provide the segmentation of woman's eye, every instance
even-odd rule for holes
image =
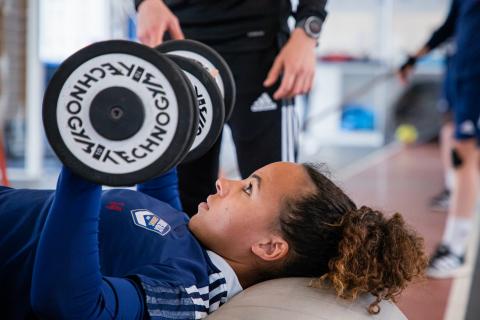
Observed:
[[[245,189],[243,189],[245,193],[248,193],[246,194],[251,195],[252,190],[253,186],[251,182],[245,187],[243,188]]]

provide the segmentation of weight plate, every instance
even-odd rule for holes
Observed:
[[[113,40],[95,43],[75,53],[63,62],[55,73],[46,90],[43,103],[43,121],[47,137],[59,159],[74,172],[93,182],[114,186],[132,185],[164,173],[176,165],[175,160],[178,156],[178,150],[184,149],[191,134],[196,128],[194,109],[188,85],[183,76],[171,61],[160,55],[156,51],[137,43],[120,40]],[[91,121],[90,110],[96,97],[113,87],[117,90],[131,91],[141,102],[144,113],[144,120],[141,126],[123,137],[115,136],[118,140],[107,138],[108,134],[96,131],[100,124]],[[117,98],[113,104],[106,107],[114,107],[118,102]]]
[[[231,117],[235,103],[236,89],[233,75],[228,65],[222,57],[212,48],[198,41],[187,39],[189,40],[173,40],[167,41],[156,47],[157,50],[163,53],[173,54],[178,55],[198,61],[206,68],[215,79],[224,98],[225,112],[225,123]]]
[[[195,90],[191,82],[185,72],[171,59],[169,55],[158,53],[160,55],[171,61],[171,62],[174,67],[184,79],[189,89],[189,97],[190,97],[193,110],[192,112],[194,116],[194,125],[190,133],[189,137],[187,137],[187,141],[183,148],[178,150],[177,155],[175,158],[175,164],[178,164],[182,162],[189,152],[195,140],[196,136],[196,131],[199,125],[199,111],[196,94],[195,95]],[[182,121],[182,115],[180,115],[180,121]]]
[[[188,162],[198,158],[207,152],[217,140],[223,128],[225,113],[225,109],[222,95],[212,76],[196,61],[183,57],[172,54],[167,56],[182,69],[193,86],[198,107],[199,117],[199,125],[195,135],[195,140],[183,162]]]

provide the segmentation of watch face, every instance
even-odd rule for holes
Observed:
[[[315,19],[310,22],[309,27],[312,33],[316,34],[320,33],[321,29],[321,23],[319,21]]]
[[[310,35],[313,37],[318,38],[320,34],[322,25],[322,21],[319,18],[315,17],[308,17],[305,23],[305,31]]]

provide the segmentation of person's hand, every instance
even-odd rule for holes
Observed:
[[[309,92],[312,86],[315,72],[315,68],[316,54],[315,55],[316,40],[308,37],[302,29],[296,28],[292,33],[288,41],[277,56],[264,82],[264,86],[268,87],[274,84],[282,73],[283,75],[280,86],[273,95],[274,99],[290,98],[299,94],[303,94]]]
[[[151,47],[157,46],[162,43],[165,31],[169,32],[172,39],[184,39],[184,36],[177,18],[163,2],[162,0],[145,0],[139,5],[137,19],[138,23],[137,28],[137,35],[140,42]]]
[[[402,66],[398,69],[397,74],[400,80],[403,84],[406,84],[414,70],[414,67],[416,63],[416,59],[418,59],[414,56],[409,56]]]

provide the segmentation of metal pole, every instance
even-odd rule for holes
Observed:
[[[37,179],[41,177],[43,168],[43,150],[44,145],[42,125],[41,104],[44,86],[42,65],[39,56],[39,0],[28,0],[27,18],[27,60],[26,121],[26,143],[25,168],[28,178]]]
[[[393,59],[393,31],[394,9],[394,0],[380,0],[380,6],[378,22],[378,46],[381,60],[389,67],[392,67]]]

